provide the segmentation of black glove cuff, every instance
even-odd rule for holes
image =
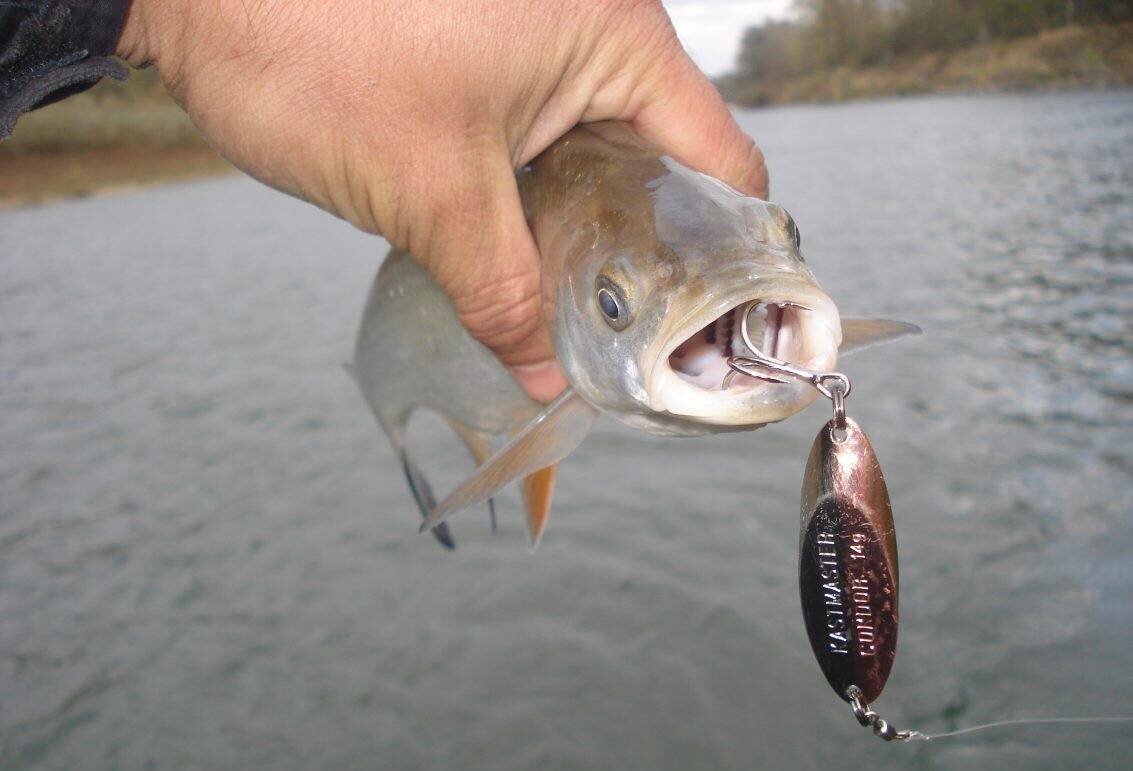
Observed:
[[[107,57],[115,51],[131,0],[0,0],[0,139],[8,137],[22,112],[48,104],[88,88],[105,76],[121,80],[127,76],[125,65]]]

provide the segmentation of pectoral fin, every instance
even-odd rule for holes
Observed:
[[[474,475],[460,485],[426,517],[420,528],[423,532],[443,522],[451,514],[466,507],[486,500],[507,484],[552,465],[565,457],[578,446],[589,432],[599,412],[569,388],[538,415],[476,471]]]
[[[469,451],[478,467],[483,465],[491,454],[491,435],[475,430],[452,418],[446,418],[451,427],[460,437]],[[488,505],[491,531],[494,535],[497,531],[497,520],[494,499],[488,497]]]
[[[916,325],[903,322],[881,319],[867,319],[841,318],[842,338],[838,354],[843,355],[876,345],[890,342],[901,337],[922,334],[922,329]]]
[[[526,476],[522,483],[522,495],[526,510],[531,549],[538,546],[545,528],[550,510],[557,469],[557,465],[551,465]]]

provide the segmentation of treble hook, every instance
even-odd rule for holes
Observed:
[[[844,429],[846,425],[844,399],[849,396],[852,386],[848,376],[839,372],[829,372],[821,373],[791,364],[763,353],[750,337],[748,326],[748,320],[751,312],[761,301],[753,300],[744,306],[741,312],[741,337],[750,355],[727,357],[726,362],[731,371],[726,374],[722,383],[722,389],[728,389],[737,373],[772,383],[787,383],[792,379],[810,384],[824,396],[832,401],[835,428]]]

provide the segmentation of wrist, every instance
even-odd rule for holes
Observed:
[[[132,0],[115,53],[131,66],[137,68],[153,65],[161,71],[163,78],[168,81],[166,70],[178,56],[179,43],[187,37],[185,32],[188,25],[187,12],[193,5],[192,1],[185,3],[178,0]]]
[[[145,0],[132,0],[116,48],[115,54],[133,67],[140,67],[145,66],[152,62],[153,58],[149,53],[146,30],[147,26],[148,4]]]

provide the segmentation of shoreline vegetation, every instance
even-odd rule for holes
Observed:
[[[735,72],[717,79],[715,84],[734,106],[753,107],[799,102],[827,102],[945,92],[1022,91],[1133,86],[1133,6],[1126,0],[798,0],[798,19],[752,27],[745,33]],[[153,70],[134,71],[126,84],[105,81],[89,91],[21,117],[11,138],[0,142],[0,209],[162,182],[231,173],[234,169],[208,146],[182,110],[168,97]]]
[[[731,104],[741,107],[761,107],[794,103],[836,102],[938,93],[1022,92],[1133,87],[1133,22],[1120,25],[1065,28],[1011,41],[995,41],[956,51],[921,54],[892,64],[866,67],[839,66],[830,70],[791,78],[774,84],[721,79],[717,86]]]
[[[11,137],[0,142],[0,209],[174,180],[214,176],[236,170],[209,147],[183,111],[168,96],[153,70],[134,71],[124,84],[105,80],[88,91],[21,116]]]
[[[731,104],[752,107],[798,102],[825,102],[946,92],[997,92],[1133,86],[1133,5],[1126,0],[796,0],[797,18],[749,28],[744,35],[734,72],[715,79],[717,87]]]

